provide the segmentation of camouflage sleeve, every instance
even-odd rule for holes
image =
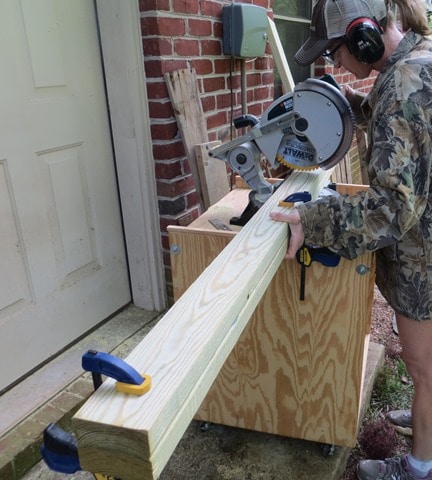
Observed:
[[[365,129],[366,128],[368,119],[370,115],[370,110],[368,102],[365,103],[366,95],[360,92],[356,92],[356,93],[348,98],[354,115],[356,126],[360,128]]]
[[[372,147],[369,152],[368,170],[370,179],[370,187],[365,191],[352,196],[326,197],[315,202],[309,202],[298,207],[300,214],[307,244],[311,245],[331,247],[334,251],[347,258],[351,259],[367,251],[373,251],[399,241],[403,235],[417,223],[427,204],[431,161],[431,133],[428,128],[427,111],[415,103],[408,101],[398,102],[397,107],[391,113],[381,112],[376,116],[372,130]]]

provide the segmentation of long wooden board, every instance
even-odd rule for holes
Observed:
[[[158,477],[243,331],[284,257],[287,243],[287,224],[270,220],[269,213],[277,207],[279,200],[294,192],[309,190],[315,198],[327,183],[331,172],[318,171],[312,172],[295,172],[289,178],[197,279],[126,359],[136,370],[153,376],[152,389],[142,397],[135,397],[116,392],[113,380],[108,379],[73,417],[72,426],[77,439],[80,462],[83,470],[110,474],[123,480],[153,480]]]

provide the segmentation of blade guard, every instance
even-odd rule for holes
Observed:
[[[280,162],[297,169],[307,169],[320,167],[326,170],[337,164],[347,152],[350,147],[354,133],[354,120],[352,111],[348,101],[337,88],[327,82],[316,79],[309,79],[295,86],[294,92],[286,94],[272,104],[264,113],[259,124],[253,127],[267,133],[254,140],[274,169]],[[279,128],[269,128],[278,122]]]

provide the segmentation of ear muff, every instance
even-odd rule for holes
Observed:
[[[370,18],[359,18],[351,22],[346,31],[347,45],[350,51],[360,63],[371,64],[377,62],[383,56],[385,48],[382,38],[382,29],[376,21]]]

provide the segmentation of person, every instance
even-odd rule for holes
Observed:
[[[368,146],[365,158],[369,179],[369,188],[354,195],[328,196],[302,204],[291,210],[277,209],[269,214],[273,220],[288,222],[290,231],[286,258],[294,260],[297,250],[304,244],[329,248],[350,260],[366,252],[376,252],[376,283],[389,304],[395,311],[404,360],[414,385],[412,408],[413,439],[410,453],[402,458],[359,461],[357,474],[360,480],[403,480],[432,479],[432,189],[431,180],[432,164],[432,43],[427,37],[430,33],[422,0],[318,0],[314,6],[309,37],[295,55],[296,62],[303,66],[309,65],[322,55],[332,60],[337,68],[343,67],[360,79],[368,78],[373,71],[378,73],[367,97],[344,85],[343,91],[350,102],[360,125],[365,125],[368,138]]]

